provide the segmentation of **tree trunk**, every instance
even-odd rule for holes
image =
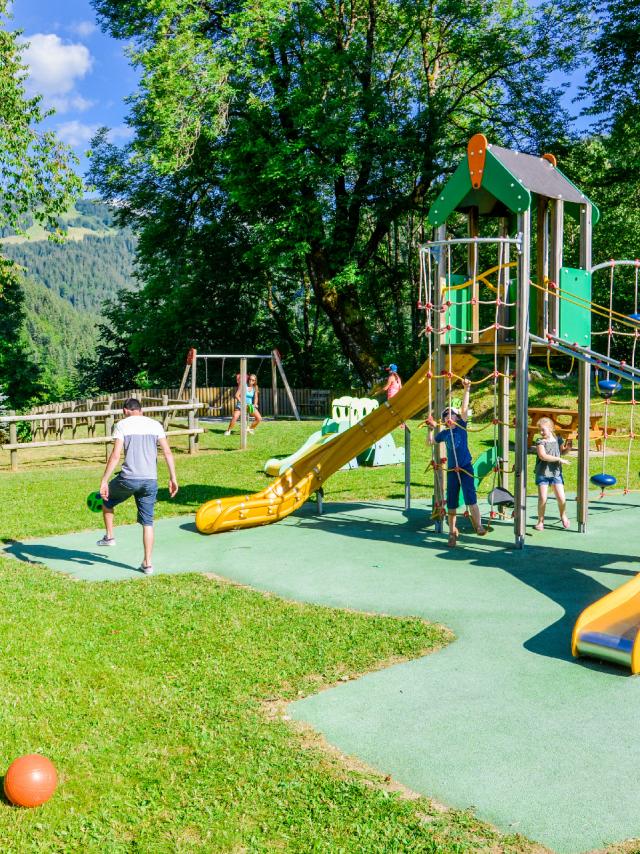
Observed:
[[[311,278],[315,296],[332,325],[334,331],[345,357],[349,359],[364,385],[370,385],[379,377],[379,360],[367,328],[364,314],[354,288],[338,291],[330,282],[312,274]]]

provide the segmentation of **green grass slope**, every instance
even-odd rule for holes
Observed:
[[[350,765],[281,717],[281,703],[402,658],[436,650],[452,638],[445,629],[418,620],[378,617],[292,603],[202,576],[154,577],[134,583],[77,583],[39,567],[0,557],[0,635],[4,640],[0,668],[0,772],[18,754],[41,751],[55,761],[61,780],[53,800],[35,810],[19,810],[0,802],[0,835],[3,852],[274,852],[402,852],[533,851],[524,839],[502,836],[467,812],[448,811],[424,798],[406,798],[376,774]],[[101,464],[0,474],[0,539],[74,530],[96,521],[84,508],[84,498],[97,482]],[[257,472],[259,460],[288,446],[295,435],[277,423],[258,432],[252,452],[237,451],[237,437],[215,437],[215,447],[193,459],[179,454],[178,468],[184,487],[175,503],[161,491],[160,516],[194,505],[213,484],[224,493],[265,477]]]

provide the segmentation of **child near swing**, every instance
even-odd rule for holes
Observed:
[[[244,400],[244,404],[247,408],[249,413],[253,416],[253,421],[247,432],[253,434],[261,421],[262,417],[258,409],[259,397],[259,390],[256,374],[249,374],[247,377],[247,384],[245,388]],[[242,398],[242,394],[240,384],[240,374],[236,374],[237,388],[235,395],[235,405],[233,415],[228,427],[224,434],[226,436],[230,435],[241,414]]]
[[[538,490],[538,518],[534,528],[539,531],[544,530],[544,518],[549,486],[552,486],[556,496],[562,524],[565,529],[569,528],[570,524],[566,511],[566,502],[562,466],[570,462],[565,459],[561,458],[563,440],[554,436],[554,422],[548,417],[542,417],[536,422],[542,436],[535,441],[537,457],[535,468],[535,480]]]
[[[468,437],[466,429],[468,418],[471,381],[465,378],[462,382],[464,389],[460,410],[450,405],[441,412],[441,419],[446,427],[430,438],[431,443],[445,442],[447,450],[447,512],[449,532],[448,547],[456,547],[459,535],[457,524],[457,513],[461,488],[465,503],[468,507],[473,526],[478,536],[484,536],[488,531],[483,525],[477,499],[471,454],[468,447]],[[437,425],[435,419],[430,415],[425,422],[434,429]]]

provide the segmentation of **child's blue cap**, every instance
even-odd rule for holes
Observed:
[[[398,369],[396,364],[392,363],[387,367],[387,371],[392,372],[397,372]]]

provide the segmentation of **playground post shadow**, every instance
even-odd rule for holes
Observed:
[[[445,561],[455,571],[456,566],[500,570],[554,602],[564,610],[561,617],[543,628],[524,643],[524,648],[538,655],[571,661],[570,640],[575,621],[584,608],[635,576],[640,568],[619,565],[634,563],[636,559],[633,553],[601,551],[602,541],[598,532],[585,535],[551,526],[543,533],[528,533],[526,547],[519,551],[509,540],[514,529],[510,521],[491,521],[492,531],[484,538],[477,538],[466,519],[460,526],[462,534],[457,547],[453,549],[446,547],[446,534],[439,534],[432,530],[433,523],[421,508],[402,512],[407,524],[399,524],[392,519],[378,520],[370,516],[357,525],[352,518],[340,519],[341,514],[355,508],[371,511],[371,505],[331,505],[328,513],[319,519],[300,520],[299,525],[318,527],[325,533],[362,540],[392,542],[415,548],[431,556],[424,565],[426,570],[436,561]],[[630,510],[637,513],[640,508],[626,500],[607,505],[595,505],[591,514],[592,524],[610,512]],[[588,666],[620,672],[618,668],[590,661],[583,662]],[[625,542],[629,540],[609,536],[607,542]],[[602,581],[596,579],[592,574],[601,575]]]

